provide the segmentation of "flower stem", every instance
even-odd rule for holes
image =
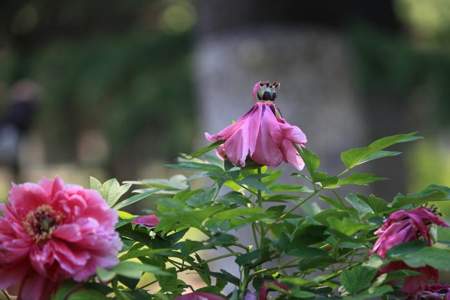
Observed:
[[[279,217],[278,221],[280,221],[284,219],[290,214],[296,210],[309,200],[315,196],[320,193],[321,189],[318,189],[307,197],[301,201],[296,205]]]
[[[265,230],[263,222],[260,222],[260,242],[259,244],[260,248],[264,248],[264,244]],[[257,203],[260,208],[263,208],[263,202],[262,191],[259,189],[258,188],[257,195]],[[261,167],[258,167],[258,177],[260,182],[262,181],[261,177],[262,175],[262,171]]]

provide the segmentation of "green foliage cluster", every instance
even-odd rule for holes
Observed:
[[[84,299],[88,294],[90,299],[172,299],[191,288],[181,274],[187,271],[196,273],[205,287],[200,291],[221,294],[226,286],[232,287],[226,297],[230,299],[243,299],[248,292],[257,291],[267,282],[279,299],[404,299],[398,285],[407,277],[418,274],[410,270],[399,270],[384,274],[377,273],[381,267],[393,261],[403,261],[412,267],[431,266],[442,271],[449,271],[450,247],[450,230],[443,228],[434,231],[437,244],[430,246],[418,241],[398,246],[390,250],[385,259],[369,253],[375,240],[374,231],[381,226],[389,214],[400,209],[408,209],[450,200],[450,188],[433,185],[420,192],[406,195],[399,194],[389,202],[376,196],[342,192],[341,187],[364,185],[384,179],[375,175],[354,171],[358,166],[374,160],[400,154],[385,149],[399,143],[410,142],[420,138],[414,133],[391,136],[377,140],[366,147],[351,149],[340,154],[345,169],[339,174],[332,175],[320,170],[320,158],[310,150],[303,148],[298,150],[306,164],[306,172],[290,174],[297,180],[294,184],[280,183],[281,171],[258,166],[237,167],[216,158],[201,158],[204,153],[218,146],[214,144],[191,155],[185,155],[168,167],[188,171],[189,176],[177,175],[169,179],[157,179],[120,183],[114,179],[101,183],[92,177],[90,187],[99,191],[111,206],[119,210],[120,220],[117,227],[124,243],[119,265],[110,270],[97,269],[97,278],[81,287],[69,282],[59,290],[55,299]],[[156,229],[133,224],[134,216],[121,210],[132,204],[150,199],[156,203],[155,214],[161,219]],[[226,258],[233,258],[240,274],[232,274],[226,270],[212,271],[210,265]],[[254,234],[251,245],[243,243],[235,230],[249,226]],[[315,200],[319,203],[314,214],[305,214],[301,209],[307,202]],[[187,233],[193,229],[200,231],[204,237],[195,239]],[[202,254],[206,250],[216,253],[220,249],[221,253],[206,259]],[[134,196],[123,197],[134,186]],[[282,289],[275,281],[288,287]]]

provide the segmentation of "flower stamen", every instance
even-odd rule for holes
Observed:
[[[23,224],[26,231],[37,243],[42,242],[48,240],[53,232],[60,223],[62,218],[58,213],[54,211],[52,207],[48,205],[41,205],[36,209],[27,214]]]

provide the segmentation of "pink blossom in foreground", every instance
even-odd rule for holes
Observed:
[[[198,291],[182,295],[175,298],[175,300],[225,300],[225,298],[221,296],[214,294],[205,292],[201,292]]]
[[[450,300],[450,285],[446,285],[436,284],[434,285],[426,286],[425,288],[409,298],[407,299],[414,300]]]
[[[236,122],[214,135],[205,132],[206,138],[212,142],[222,141],[223,142],[218,149],[218,154],[223,158],[227,159],[235,165],[245,166],[247,158],[259,164],[274,167],[280,165],[283,161],[292,165],[299,170],[303,169],[304,163],[297,151],[296,146],[302,147],[307,143],[307,139],[305,135],[299,127],[289,124],[279,113],[278,109],[274,103],[277,85],[263,82],[259,82],[255,84],[253,91],[253,96],[256,102],[251,109]]]
[[[70,278],[80,282],[88,280],[96,271],[97,267],[112,267],[118,263],[117,254],[122,245],[119,237],[115,230],[115,225],[118,220],[116,212],[110,209],[100,194],[95,191],[72,185],[65,185],[61,179],[57,178],[53,180],[44,180],[37,184],[29,183],[14,185],[10,191],[8,202],[2,208],[3,214],[0,218],[0,289],[9,289],[17,291],[19,300],[48,300],[61,281]]]
[[[437,282],[439,279],[439,271],[429,266],[422,267],[418,268],[412,268],[407,265],[401,261],[395,261],[397,262],[392,262],[387,265],[380,270],[380,273],[386,273],[395,271],[400,270],[413,270],[421,274],[414,276],[410,276],[406,278],[402,287],[402,291],[407,294],[411,295],[421,290],[430,284]]]
[[[151,215],[141,216],[134,219],[132,223],[134,224],[143,225],[149,227],[156,227],[160,222],[159,218],[156,215],[152,214]]]
[[[398,245],[418,239],[422,239],[431,245],[430,226],[432,224],[436,224],[440,226],[448,227],[448,224],[430,210],[427,208],[421,207],[409,211],[401,210],[392,213],[382,226],[375,233],[378,237],[378,239],[373,247],[372,252],[377,254],[382,257],[385,257],[389,249]]]

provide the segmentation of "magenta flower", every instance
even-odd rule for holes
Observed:
[[[424,289],[418,292],[413,296],[407,299],[414,300],[450,300],[450,286],[448,285],[435,284],[435,285],[426,286]]]
[[[392,213],[382,226],[374,233],[379,237],[371,251],[384,258],[389,249],[395,246],[418,239],[422,239],[431,245],[431,237],[429,231],[430,230],[429,225],[434,224],[441,226],[448,227],[448,224],[430,210],[424,207],[420,207],[409,211],[401,210]]]
[[[418,268],[412,268],[408,266],[408,265],[401,261],[396,261],[390,263],[384,267],[380,270],[380,274],[391,272],[398,270],[413,270],[421,274],[414,276],[410,276],[405,278],[402,290],[406,294],[410,295],[414,294],[423,289],[431,283],[437,282],[439,279],[439,271],[429,266],[422,267]]]
[[[71,278],[76,281],[85,281],[95,274],[97,267],[112,267],[118,263],[117,255],[122,245],[119,237],[115,230],[115,225],[118,220],[116,212],[108,207],[106,203],[96,191],[73,185],[65,185],[61,179],[57,178],[53,180],[43,180],[39,184],[29,183],[13,186],[9,194],[8,202],[2,208],[3,214],[0,218],[0,289],[15,289],[18,293],[18,300],[48,300],[61,281]]]
[[[157,226],[160,222],[159,218],[156,215],[152,214],[151,215],[141,216],[138,217],[134,219],[132,223],[134,224],[143,225],[152,228]]]
[[[175,300],[225,300],[225,298],[221,296],[215,294],[204,292],[197,291],[191,293],[182,295],[175,298]]]
[[[222,141],[224,143],[218,147],[218,154],[225,159],[231,161],[234,165],[245,166],[247,158],[259,164],[275,167],[279,165],[283,162],[289,163],[299,170],[303,169],[304,163],[297,151],[296,146],[303,147],[307,142],[307,138],[300,128],[289,124],[280,114],[274,102],[276,95],[277,83],[271,84],[264,82],[259,82],[255,84],[253,91],[253,96],[256,102],[251,109],[236,122],[216,134],[212,135],[205,133],[206,138],[212,142]]]

